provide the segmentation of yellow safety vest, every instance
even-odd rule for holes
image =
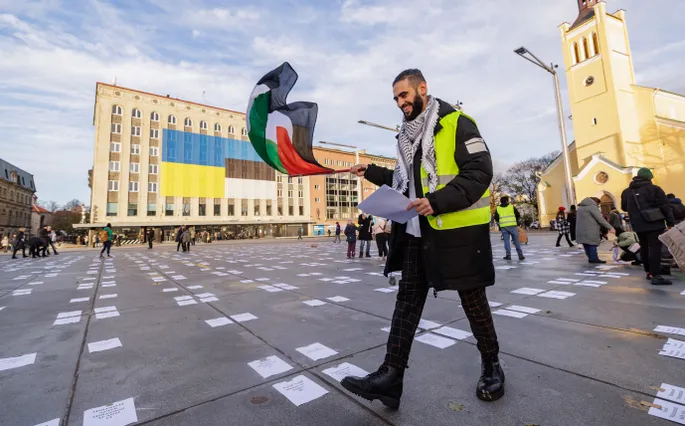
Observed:
[[[442,118],[439,122],[442,127],[435,137],[436,171],[438,183],[436,191],[444,187],[459,174],[459,168],[455,160],[456,135],[459,116],[463,115],[475,123],[474,119],[456,110]],[[490,205],[490,192],[489,187],[477,202],[465,209],[453,212],[427,217],[429,223],[434,230],[446,230],[490,223],[491,218]],[[430,191],[428,176],[422,165],[420,170],[424,197]]]
[[[497,210],[499,217],[499,226],[504,227],[517,226],[517,223],[515,215],[514,206],[510,204],[506,207],[497,206]]]

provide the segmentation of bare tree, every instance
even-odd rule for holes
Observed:
[[[493,176],[490,187],[490,205],[492,215],[495,211],[501,197],[503,195],[507,193],[506,182],[505,175],[501,173],[495,173]]]
[[[54,201],[44,201],[40,200],[39,202],[38,200],[38,205],[42,207],[51,212],[53,212],[57,211],[60,207],[58,203]]]
[[[83,204],[80,200],[76,199],[72,199],[72,200],[66,203],[61,209],[80,213],[81,211],[81,205]]]
[[[537,207],[538,202],[537,195],[537,187],[541,180],[540,175],[558,156],[560,152],[553,152],[543,156],[529,159],[517,163],[507,170],[504,176],[505,186],[510,192],[510,194],[514,200]]]

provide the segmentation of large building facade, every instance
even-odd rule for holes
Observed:
[[[198,231],[218,232],[225,238],[245,238],[296,235],[301,226],[306,234],[311,229],[309,185],[308,177],[290,178],[278,174],[259,158],[248,140],[244,113],[97,82],[94,110],[95,141],[93,167],[89,174],[89,184],[91,188],[91,223],[79,227],[97,228],[111,222],[117,233],[134,240],[148,228],[153,228],[158,239],[172,239],[174,226],[187,225]]]
[[[314,225],[313,233],[318,234],[327,233],[328,228],[333,230],[336,222],[344,222],[348,219],[355,219],[359,213],[357,205],[375,191],[378,187],[366,180],[349,173],[338,173],[329,175],[319,175],[309,177],[310,209],[310,217]],[[356,164],[375,164],[379,166],[394,169],[396,159],[377,155],[368,154],[365,149],[353,152],[319,147],[314,147],[314,154],[320,164],[335,170],[345,170]]]
[[[33,195],[36,191],[33,175],[0,158],[0,238],[7,235],[11,238],[12,234],[16,232],[20,228],[24,228],[28,234],[31,229],[31,216]]]
[[[625,12],[607,13],[605,3],[597,0],[578,0],[579,16],[573,24],[564,23],[559,27],[564,58],[575,139],[570,146],[570,165],[577,203],[586,197],[594,196],[601,199],[603,212],[607,212],[613,207],[620,207],[620,196],[640,167],[649,167],[653,171],[655,183],[666,191],[685,197],[685,96],[658,89],[636,85]],[[563,158],[559,157],[544,172],[538,189],[540,220],[546,224],[554,218],[559,206],[570,207],[565,184]]]

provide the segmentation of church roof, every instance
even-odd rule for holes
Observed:
[[[585,9],[580,11],[580,12],[577,18],[572,25],[569,30],[571,30],[579,26],[586,21],[594,17],[595,16],[595,12],[593,8],[587,8]]]

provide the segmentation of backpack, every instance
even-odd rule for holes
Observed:
[[[108,232],[105,230],[103,230],[99,232],[99,237],[102,242],[108,241],[109,237]]]

